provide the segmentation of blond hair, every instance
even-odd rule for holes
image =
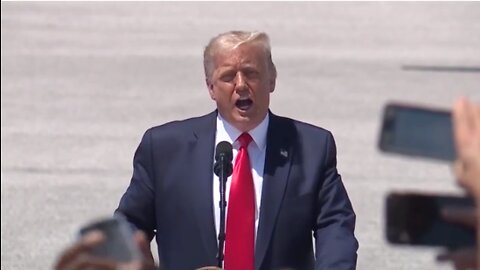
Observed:
[[[246,43],[256,43],[264,49],[267,59],[269,68],[273,77],[276,78],[276,68],[272,60],[270,43],[269,38],[267,34],[263,32],[253,31],[254,32],[240,31],[230,31],[218,35],[210,40],[204,51],[204,65],[205,75],[208,80],[210,78],[215,67],[214,58],[215,54],[221,49],[225,49],[227,48],[234,49]]]

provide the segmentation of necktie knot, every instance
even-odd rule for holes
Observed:
[[[248,146],[253,139],[252,138],[249,134],[245,132],[240,135],[237,140],[239,141],[241,147],[248,147]]]

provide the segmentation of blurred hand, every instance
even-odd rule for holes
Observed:
[[[54,269],[57,270],[79,270],[83,269],[100,270],[151,270],[155,269],[153,257],[150,250],[150,246],[146,238],[144,233],[139,231],[134,234],[134,241],[136,242],[144,256],[143,260],[126,263],[122,263],[107,259],[95,256],[89,253],[91,249],[105,240],[104,234],[98,231],[94,231],[89,233],[79,241],[64,251],[59,258]]]
[[[480,266],[480,251],[478,248],[480,244],[480,226],[479,222],[480,192],[480,106],[472,103],[465,98],[461,98],[455,102],[453,110],[453,121],[454,135],[457,155],[457,159],[454,165],[454,170],[459,184],[463,187],[475,198],[477,206],[477,210],[465,211],[448,211],[441,214],[448,221],[459,223],[476,228],[477,234],[477,248],[466,249],[448,252],[437,257],[441,261],[451,261],[457,270],[476,269]]]
[[[454,166],[455,173],[459,184],[464,187],[476,198],[477,202],[480,200],[480,105],[475,105],[464,98],[460,98],[455,104],[453,110],[453,114],[454,134],[457,153],[457,160]]]

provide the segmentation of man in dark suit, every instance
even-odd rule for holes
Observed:
[[[215,144],[222,140],[228,140],[237,148],[235,141],[241,133],[249,132],[255,142],[248,147],[253,174],[259,174],[259,182],[254,177],[256,196],[256,239],[254,258],[255,269],[354,269],[356,264],[356,252],[358,245],[354,236],[355,216],[346,192],[336,168],[336,152],[334,140],[330,132],[314,126],[274,115],[268,110],[270,94],[275,90],[276,70],[272,60],[267,36],[263,33],[229,32],[218,36],[210,42],[205,51],[204,58],[206,81],[211,98],[216,102],[218,110],[205,116],[170,123],[150,129],[146,132],[135,155],[133,177],[130,185],[123,197],[117,211],[126,215],[130,222],[151,236],[155,235],[159,250],[159,259],[166,269],[192,269],[208,265],[216,265],[217,244],[216,235],[215,210],[218,206],[213,170]],[[316,257],[313,250],[312,231],[315,237]],[[227,211],[227,250],[228,246],[228,215]]]
[[[336,168],[336,147],[331,133],[324,129],[294,120],[274,115],[269,109],[270,94],[275,90],[276,70],[272,61],[268,37],[264,33],[235,31],[221,34],[210,41],[204,52],[205,75],[210,97],[216,102],[217,110],[204,116],[169,123],[147,130],[135,154],[133,177],[115,212],[124,215],[135,228],[146,233],[151,240],[155,235],[162,268],[176,270],[188,270],[217,264],[217,236],[220,220],[218,208],[218,177],[213,174],[215,145],[221,141],[227,141],[233,144],[233,174],[227,181],[227,210],[225,254],[225,270],[308,269],[355,269],[358,245],[354,235],[355,215],[340,176]]]

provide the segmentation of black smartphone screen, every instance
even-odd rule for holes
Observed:
[[[386,235],[387,239],[390,243],[426,246],[432,246],[454,248],[475,246],[476,241],[475,228],[458,223],[448,222],[441,215],[441,211],[446,208],[453,209],[474,209],[474,200],[468,197],[443,196],[408,193],[392,193],[387,196],[386,203]]]
[[[390,152],[407,155],[431,158],[448,161],[453,161],[456,155],[454,146],[451,113],[448,111],[431,109],[407,105],[393,104],[389,104],[385,107],[379,145],[382,151]]]

